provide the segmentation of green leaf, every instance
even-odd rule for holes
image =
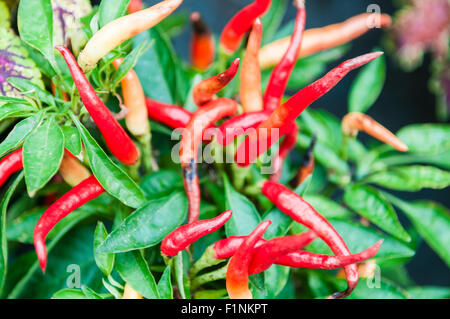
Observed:
[[[64,152],[64,137],[62,131],[56,123],[54,118],[52,117],[35,131],[30,134],[25,140],[23,147],[23,162],[27,189],[29,194],[33,194],[44,186],[58,171]]]
[[[128,206],[135,208],[142,206],[146,202],[145,195],[135,182],[120,168],[115,164],[111,160],[101,148],[86,129],[72,113],[71,115],[72,119],[77,127],[86,150],[90,165],[93,172],[100,184],[104,187],[107,192],[118,199],[123,203]]]
[[[439,154],[446,150],[450,150],[450,139],[448,138],[450,135],[450,125],[446,124],[413,124],[415,125],[410,125],[400,130],[397,135],[399,139],[403,141],[409,148],[409,152],[414,153],[429,155]]]
[[[21,39],[26,43],[41,52],[49,61],[54,67],[56,64],[53,49],[53,18],[52,5],[50,0],[22,0],[19,2],[18,15],[18,27]]]
[[[160,296],[161,299],[173,299],[173,292],[171,280],[171,270],[170,266],[167,266],[164,271],[158,283],[158,289]]]
[[[96,264],[105,275],[107,278],[111,274],[114,264],[114,254],[110,253],[111,254],[106,254],[96,253],[97,249],[102,242],[107,238],[108,234],[106,228],[102,222],[98,222],[94,235],[94,256]]]
[[[36,99],[41,101],[49,105],[56,105],[54,98],[51,94],[32,82],[26,79],[18,77],[8,77],[8,82],[18,89],[24,94],[35,96]]]
[[[76,127],[66,125],[61,128],[64,136],[64,144],[65,148],[71,152],[74,156],[78,156],[80,155],[82,151],[82,147],[80,135]]]
[[[10,27],[10,15],[9,10],[6,4],[2,1],[0,1],[0,28],[9,29]]]
[[[290,268],[285,266],[277,265],[273,265],[268,269],[264,272],[265,283],[265,287],[268,293],[268,298],[276,298],[280,293],[283,289],[289,280]]]
[[[98,23],[101,28],[110,22],[120,17],[125,15],[127,11],[127,7],[130,0],[102,0],[99,7],[98,16]]]
[[[280,26],[287,9],[288,4],[288,0],[279,0],[273,2],[268,12],[261,18],[264,32],[263,31],[262,43],[263,45],[269,43],[273,38],[276,32]]]
[[[384,193],[385,197],[406,214],[413,224],[416,229],[432,249],[443,259],[446,264],[450,267],[450,250],[447,248],[450,247],[450,211],[445,207],[436,203],[428,201],[421,201],[410,203],[399,199],[389,194]]]
[[[374,279],[367,278],[369,279],[362,279],[350,296],[346,299],[406,299],[406,295],[404,291],[399,287],[392,283],[381,281],[377,287],[375,283],[371,283],[371,281],[377,281]]]
[[[146,41],[142,41],[139,45],[132,50],[124,59],[118,68],[114,76],[111,87],[114,87],[124,78],[131,69],[133,69],[139,59],[152,44]]]
[[[166,236],[186,220],[188,207],[186,197],[183,192],[178,192],[166,197],[149,201],[148,203],[134,212],[123,221],[117,229],[113,230],[97,250],[98,253],[115,253],[150,247],[156,245],[162,241],[165,236]]]
[[[169,16],[164,19],[159,23],[159,27],[163,30],[168,37],[172,38],[180,34],[184,31],[186,27],[189,22],[189,12],[186,10],[182,11],[176,12],[173,13]]]
[[[320,214],[326,218],[348,218],[352,216],[352,212],[335,202],[322,195],[311,195],[307,194],[303,196],[303,199],[313,206]]]
[[[16,124],[14,128],[3,141],[0,145],[0,157],[3,157],[7,153],[14,149],[16,149],[31,132],[41,123],[44,113],[43,111],[42,111]]]
[[[364,182],[375,184],[387,188],[400,191],[418,191],[424,188],[439,189],[444,189],[450,185],[450,172],[442,170],[441,169],[429,166],[414,165],[412,166],[408,166],[394,167],[389,170],[376,173],[368,177]]]
[[[31,115],[32,112],[36,112],[37,110],[35,107],[28,104],[7,103],[7,104],[0,105],[0,121],[12,117],[21,117],[26,116],[24,117]]]
[[[225,174],[223,177],[225,187],[226,205],[227,209],[231,209],[233,213],[231,218],[225,225],[225,231],[228,236],[242,236],[250,234],[258,225],[261,220],[261,218],[255,206],[248,198],[234,190]]]
[[[156,282],[145,260],[139,251],[133,251],[117,254],[116,257],[116,268],[122,278],[135,290],[148,299],[159,299],[159,295]]]
[[[386,62],[384,56],[381,56],[377,59],[376,59],[365,66],[359,73],[352,85],[349,96],[349,112],[358,112],[365,113],[375,103],[382,91],[386,77]]]
[[[66,288],[56,292],[52,297],[52,299],[88,299],[84,293],[84,292],[78,289],[74,289]]]
[[[148,175],[143,178],[141,184],[141,188],[144,192],[147,198],[154,199],[163,197],[168,195],[174,191],[183,188],[183,184],[182,179],[179,174],[178,174],[172,170],[161,170]]]
[[[408,288],[407,287],[406,292],[409,298],[414,299],[446,299],[450,298],[450,288],[448,287],[432,286],[421,286],[419,287],[414,287]]]
[[[367,186],[355,185],[346,189],[344,196],[344,200],[346,204],[361,215],[369,220],[382,229],[396,237],[407,242],[411,240],[410,236],[404,229],[400,223],[396,214],[392,206],[385,199],[380,192],[373,188]]]
[[[19,184],[23,178],[23,173],[20,173],[16,178],[5,194],[0,204],[0,266],[0,296],[2,293],[6,275],[7,274],[8,260],[7,235],[6,237],[6,216],[8,205],[14,192]]]

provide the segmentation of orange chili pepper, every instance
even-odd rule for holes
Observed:
[[[193,30],[191,40],[191,60],[194,67],[204,71],[204,70],[208,69],[214,60],[215,56],[215,42],[213,36],[209,30],[206,24],[202,18],[199,12],[192,12],[190,19]]]

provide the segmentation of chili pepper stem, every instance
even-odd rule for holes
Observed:
[[[238,166],[234,163],[231,164],[231,168],[233,179],[233,184],[235,188],[237,191],[241,191],[245,184],[246,179],[251,170],[251,166],[245,167],[240,167]]]
[[[190,269],[189,274],[191,278],[193,278],[201,271],[206,268],[214,266],[223,262],[222,260],[215,258],[215,251],[212,245],[205,250],[205,251],[201,257],[196,261]]]
[[[203,285],[207,283],[219,280],[222,280],[226,278],[227,268],[228,270],[228,264],[216,270],[202,275],[195,278],[191,283],[191,289],[194,290]]]
[[[138,140],[141,145],[141,153],[142,151],[141,159],[143,163],[145,169],[147,173],[150,173],[156,170],[154,166],[153,159],[152,151],[151,138],[151,132],[149,131],[146,135],[138,137]]]

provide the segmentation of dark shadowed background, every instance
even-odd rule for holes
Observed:
[[[429,56],[426,57],[424,65],[419,69],[411,73],[405,73],[399,68],[388,53],[387,58],[388,63],[387,78],[384,90],[377,102],[370,110],[369,114],[395,132],[403,126],[414,123],[425,123],[436,122],[434,96],[428,92],[429,66]],[[383,12],[393,14],[396,9],[391,0],[307,0],[307,28],[318,27],[342,21],[349,17],[366,11],[369,4],[378,4]],[[418,251],[412,262],[408,266],[408,271],[418,285],[433,285],[450,286],[450,273],[448,268],[426,244],[422,242]],[[185,0],[180,10],[200,12],[215,34],[219,34],[226,23],[236,12],[251,1],[247,0]],[[323,108],[340,117],[346,114],[348,92],[352,81],[357,73],[352,73],[347,77],[334,89],[323,98],[313,104],[312,108]],[[353,42],[352,48],[345,58],[349,58],[372,51],[375,46],[379,46],[383,37],[383,31],[374,30]],[[450,207],[449,194],[448,189],[441,191],[424,191],[412,194],[402,193],[401,196],[406,199],[432,199]],[[190,28],[176,38],[174,43],[178,52],[187,60],[188,54]],[[296,12],[291,6],[286,15],[284,22],[295,18]],[[145,0],[147,5],[155,4],[160,0]],[[401,222],[408,223],[403,218]]]

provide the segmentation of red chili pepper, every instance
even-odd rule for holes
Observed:
[[[168,126],[173,129],[181,128],[185,128],[187,124],[190,120],[192,116],[192,113],[185,109],[179,106],[168,104],[163,103],[146,97],[146,101],[148,116],[151,119],[164,124]]]
[[[205,130],[217,121],[224,117],[233,115],[237,110],[238,106],[235,101],[227,98],[219,98],[198,109],[193,115],[182,135],[180,146],[180,159],[183,171],[185,189],[188,197],[189,205],[189,213],[188,224],[198,219],[200,204],[200,190],[198,182],[197,167],[198,150]]]
[[[193,100],[199,107],[209,102],[214,98],[215,94],[221,90],[234,78],[237,73],[239,66],[240,59],[236,58],[227,70],[222,73],[202,81],[195,86],[193,90]]]
[[[249,277],[248,270],[256,243],[260,240],[264,233],[272,222],[268,220],[259,224],[251,234],[246,237],[235,253],[231,258],[228,265],[226,276],[226,286],[230,299],[251,299],[252,295],[248,287]]]
[[[298,11],[294,27],[294,31],[290,41],[289,47],[281,60],[273,70],[264,95],[264,108],[267,110],[275,110],[280,104],[288,83],[291,74],[296,64],[299,55],[305,27],[306,15],[304,0],[297,0],[293,3],[298,9]]]
[[[334,69],[317,81],[298,92],[286,102],[275,109],[269,118],[258,126],[258,128],[253,132],[242,142],[237,151],[235,156],[236,162],[239,166],[248,166],[269,149],[276,141],[276,137],[280,138],[292,122],[312,103],[324,95],[334,87],[347,74],[351,71],[375,59],[384,53],[381,52],[371,53],[346,61]],[[272,136],[277,133],[279,136]]]
[[[337,256],[346,256],[351,254],[342,238],[326,219],[315,210],[310,204],[305,201],[298,195],[284,186],[274,182],[265,181],[262,188],[262,193],[278,207],[281,211],[289,216],[295,221],[304,225],[315,232],[331,249]],[[356,264],[352,264],[345,267],[345,271],[347,276],[348,287],[346,291],[334,294],[334,298],[339,298],[348,296],[356,286],[358,281],[358,272]]]
[[[314,153],[314,149],[316,141],[317,140],[316,135],[314,135],[311,141],[311,143],[305,155],[305,157],[303,163],[300,168],[297,177],[297,185],[299,185],[303,184],[306,179],[312,174],[315,166]]]
[[[220,126],[218,131],[216,135],[218,143],[222,145],[228,145],[233,142],[235,138],[241,135],[248,133],[247,130],[252,128],[255,129],[264,121],[270,116],[271,112],[269,111],[261,111],[257,112],[244,113],[237,115],[226,121]]]
[[[232,217],[232,210],[228,210],[220,215],[212,219],[196,221],[179,227],[166,236],[162,242],[161,247],[161,252],[167,256],[174,256],[202,237],[214,232],[223,226]]]
[[[22,158],[23,160],[22,148],[20,148],[3,158],[0,162],[0,187],[4,184],[9,177],[16,172],[20,171],[23,167],[23,163]]]
[[[377,253],[383,241],[382,239],[373,246],[359,253],[347,256],[335,256],[315,254],[305,251],[296,251],[280,257],[275,262],[276,264],[290,267],[316,269],[335,269],[344,267],[353,264],[362,262],[375,256]]]
[[[240,91],[241,103],[244,113],[255,112],[263,110],[263,99],[261,87],[261,72],[259,64],[258,56],[262,38],[262,22],[258,17],[253,24],[253,27],[250,34],[245,54],[243,61],[240,75],[241,79],[241,87]]]
[[[206,24],[202,18],[199,12],[193,12],[190,18],[193,30],[191,41],[191,60],[194,67],[204,71],[213,63],[215,56],[215,43],[214,38]]]
[[[126,165],[131,165],[137,162],[139,154],[138,148],[136,146],[109,110],[97,95],[78,65],[72,53],[66,48],[62,46],[55,47],[61,52],[67,64],[84,105],[101,132],[108,147],[116,158]]]
[[[220,43],[227,53],[230,54],[236,51],[239,47],[245,35],[251,28],[255,20],[266,12],[269,8],[271,4],[271,0],[255,0],[253,3],[247,6],[237,13],[228,23],[223,30],[220,39]]]
[[[215,259],[226,259],[232,257],[236,252],[239,247],[243,242],[247,236],[231,236],[224,239],[218,241],[213,245],[214,255]],[[301,236],[301,241],[305,244],[302,246],[298,245],[298,250],[302,249],[308,245],[318,237],[313,231],[308,231],[296,236]],[[267,242],[265,239],[261,238],[255,245],[255,249]]]
[[[298,134],[299,130],[298,126],[294,121],[291,125],[291,129],[285,136],[283,141],[280,146],[279,152],[276,155],[273,160],[272,168],[273,172],[269,180],[278,182],[280,180],[283,166],[285,160],[289,154],[292,149],[296,146],[297,142]]]
[[[139,11],[143,9],[143,5],[142,0],[130,0],[130,1],[127,8],[129,13],[134,13]]]
[[[45,273],[47,261],[47,253],[46,249],[45,238],[48,234],[58,222],[70,213],[81,206],[100,195],[105,191],[93,174],[88,178],[73,188],[59,199],[44,212],[34,229],[33,238],[35,248],[41,269]]]

